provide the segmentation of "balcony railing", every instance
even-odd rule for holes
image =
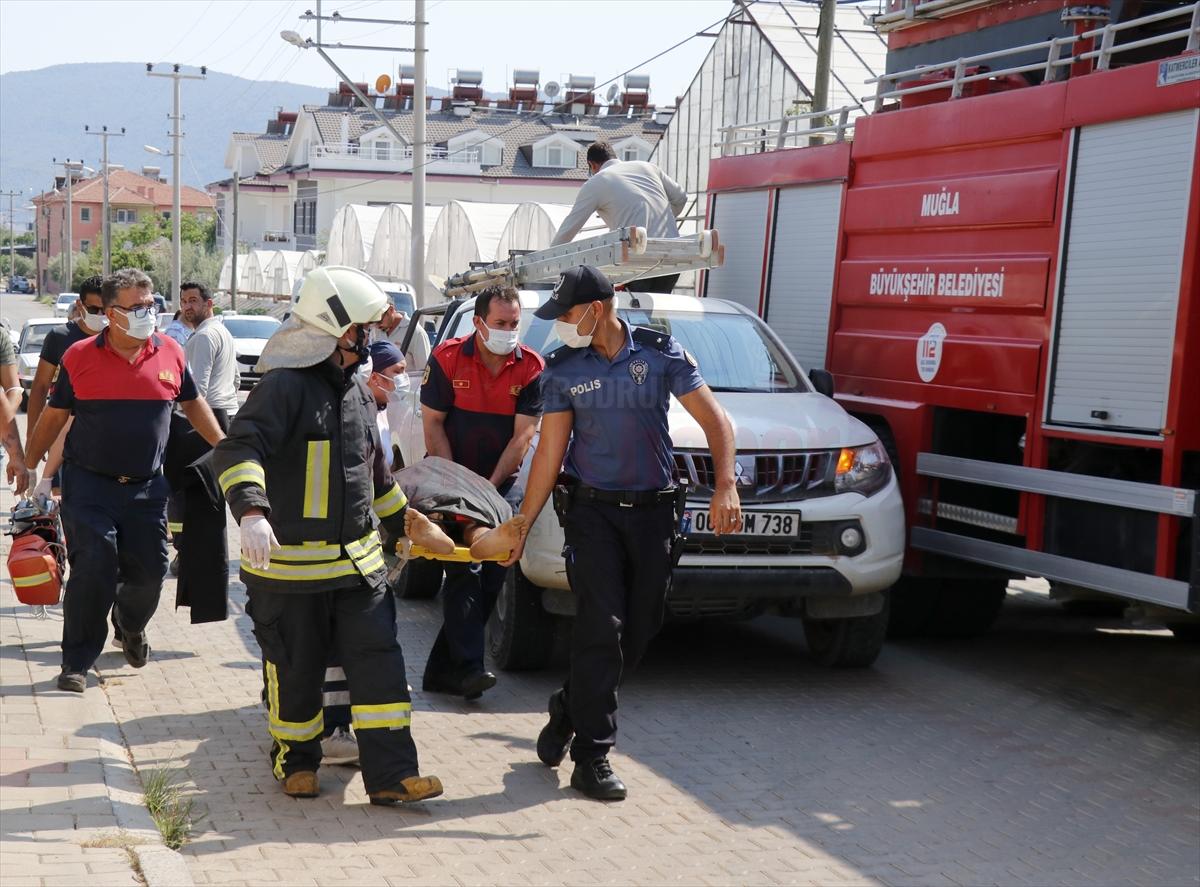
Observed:
[[[275,230],[273,231],[264,231],[262,238],[264,242],[271,243],[289,243],[293,237],[289,231]]]
[[[401,171],[410,171],[414,164],[412,146],[388,146],[348,144],[313,145],[310,155],[310,166],[323,168]],[[426,170],[432,172],[446,172],[462,174],[478,173],[481,169],[482,149],[478,146],[451,150],[439,147],[426,148]]]

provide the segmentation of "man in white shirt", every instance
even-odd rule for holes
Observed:
[[[205,286],[199,283],[185,282],[180,289],[180,300],[183,320],[194,328],[185,345],[187,361],[200,397],[207,401],[223,427],[227,427],[229,414],[236,411],[239,380],[234,342],[231,333],[214,315],[213,302]]]
[[[589,146],[586,157],[590,173],[589,179],[578,192],[573,208],[561,225],[551,245],[571,242],[594,212],[598,214],[611,230],[633,226],[645,227],[648,237],[659,238],[675,237],[679,234],[676,219],[686,206],[686,192],[672,179],[651,163],[640,161],[618,161],[611,145],[605,141],[598,141]],[[639,280],[633,287],[637,291],[670,293],[678,278],[676,274]]]

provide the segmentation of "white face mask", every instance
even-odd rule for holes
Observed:
[[[493,353],[501,356],[511,354],[515,349],[519,340],[519,330],[501,330],[487,327],[487,337],[484,341],[485,347]]]
[[[407,373],[402,373],[392,378],[394,387],[388,394],[388,399],[393,402],[401,400],[405,394],[410,388],[410,380]]]
[[[85,327],[92,333],[98,333],[103,331],[109,324],[108,318],[103,314],[97,314],[85,313],[82,319]]]
[[[599,321],[598,316],[592,326],[592,331],[585,335],[580,333],[578,327],[580,325],[561,320],[555,320],[555,331],[565,346],[572,348],[584,348],[590,346]],[[585,322],[582,318],[579,323]]]
[[[148,310],[143,318],[139,318],[131,313],[118,310],[122,315],[125,325],[124,332],[132,338],[146,341],[156,328],[157,320],[157,312],[153,309]]]

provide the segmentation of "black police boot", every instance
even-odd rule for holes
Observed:
[[[565,690],[559,689],[550,696],[548,705],[549,719],[539,734],[537,742],[537,755],[544,764],[550,767],[558,766],[565,756],[574,732],[567,708]]]
[[[624,800],[627,795],[626,785],[615,774],[606,756],[577,762],[571,778],[571,786],[592,799],[610,801]]]

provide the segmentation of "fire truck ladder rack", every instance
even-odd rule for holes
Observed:
[[[453,276],[446,280],[445,291],[447,297],[458,298],[497,284],[519,286],[557,280],[563,271],[579,265],[589,265],[598,268],[616,285],[631,284],[639,278],[671,275],[683,272],[720,267],[723,263],[724,249],[715,230],[702,231],[698,235],[672,238],[648,238],[643,227],[626,227],[609,233],[523,254],[515,254],[508,260],[490,263]]]
[[[1113,56],[1124,52],[1186,38],[1185,52],[1200,51],[1200,1],[1192,4],[1105,26],[1079,34],[990,52],[949,61],[886,74],[865,82],[877,84],[877,94],[863,98],[863,103],[874,102],[874,111],[879,111],[886,100],[927,91],[945,90],[949,85],[952,99],[961,98],[964,85],[977,81],[1042,70],[1045,82],[1053,82],[1059,78],[1061,70],[1079,62],[1096,59],[1096,70],[1108,70]],[[1117,33],[1145,25],[1178,18],[1188,18],[1188,25],[1177,30],[1114,46]],[[969,68],[1002,58],[1045,50],[1047,56],[1044,61],[970,74],[965,73]],[[896,89],[891,87],[903,80],[926,76],[939,71],[953,71],[953,78]],[[1099,47],[1073,56],[1071,49],[1078,41],[1087,41],[1087,47],[1098,36],[1100,40]],[[917,12],[930,3],[916,6]]]

